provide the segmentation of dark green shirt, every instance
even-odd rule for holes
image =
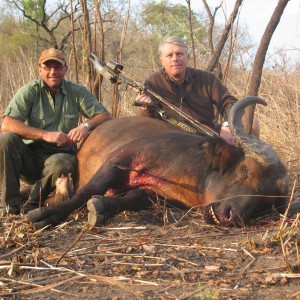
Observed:
[[[41,78],[40,80],[35,80],[23,86],[18,90],[5,111],[4,115],[21,121],[32,127],[48,131],[61,131],[67,133],[72,129],[78,126],[80,114],[89,119],[95,115],[106,111],[104,107],[100,104],[95,96],[87,90],[84,86],[64,80],[61,88],[55,93],[55,101]]]

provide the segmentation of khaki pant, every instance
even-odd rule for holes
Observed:
[[[76,173],[77,160],[75,154],[65,153],[56,153],[57,151],[45,149],[42,145],[36,146],[34,144],[26,145],[20,137],[13,133],[4,133],[0,135],[0,172],[1,198],[0,207],[5,208],[8,206],[11,213],[18,213],[22,204],[20,193],[20,179],[25,181],[34,185],[29,198],[33,202],[39,203],[40,200],[43,203],[49,194],[54,191],[57,178],[62,175],[66,176],[71,172],[73,180]]]

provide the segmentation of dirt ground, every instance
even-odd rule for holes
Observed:
[[[255,220],[251,226],[243,228],[222,228],[208,225],[203,222],[201,213],[170,208],[156,209],[138,212],[124,212],[113,218],[104,226],[89,228],[86,222],[88,213],[84,209],[71,215],[67,222],[57,227],[36,232],[24,216],[8,216],[0,219],[0,299],[71,299],[162,299],[300,299],[299,247],[300,233],[299,215],[295,214],[286,219],[274,214]]]

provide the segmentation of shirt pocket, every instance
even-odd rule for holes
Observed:
[[[65,114],[63,118],[63,126],[62,131],[67,132],[68,132],[72,129],[77,127],[78,125],[79,118],[79,114]]]

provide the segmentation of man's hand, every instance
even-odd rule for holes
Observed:
[[[232,135],[228,126],[222,126],[220,132],[220,138],[221,136],[224,140],[230,144],[234,145],[235,143]]]
[[[147,110],[151,105],[152,108],[154,104],[150,97],[144,92],[141,93],[141,94],[136,97],[135,102],[138,102],[139,104],[143,104],[145,105],[141,105],[141,109],[143,110]]]
[[[55,144],[59,147],[62,147],[66,145],[67,144],[69,144],[69,140],[68,135],[63,132],[45,132],[43,136],[43,140],[49,143],[51,143]]]
[[[60,147],[67,145],[71,145],[76,144],[83,141],[87,136],[89,132],[89,129],[84,126],[80,125],[72,130],[67,134],[63,132],[55,131],[57,132],[51,132],[29,126],[19,120],[13,118],[9,116],[5,116],[2,123],[2,132],[12,132],[17,134],[25,139],[38,140],[43,140],[49,143],[53,143]],[[91,118],[88,122],[90,126],[90,130],[101,124],[102,123],[111,119],[111,115],[107,111],[97,114]]]
[[[75,144],[83,141],[87,136],[89,132],[88,128],[84,126],[81,125],[71,130],[70,131],[67,136],[69,141],[69,144]]]
[[[226,126],[222,126],[220,132],[220,136],[224,139],[230,144],[234,145],[235,143],[235,142],[228,126],[228,125]],[[260,138],[260,125],[259,121],[255,115],[254,118],[251,133],[253,135],[258,139]]]
[[[69,140],[68,135],[62,132],[51,132],[32,127],[31,127],[19,120],[13,118],[9,116],[5,116],[2,123],[2,131],[5,132],[11,132],[17,134],[23,138],[25,139],[38,140],[43,140],[49,143],[51,143],[55,144],[60,147],[64,146],[69,143]]]

